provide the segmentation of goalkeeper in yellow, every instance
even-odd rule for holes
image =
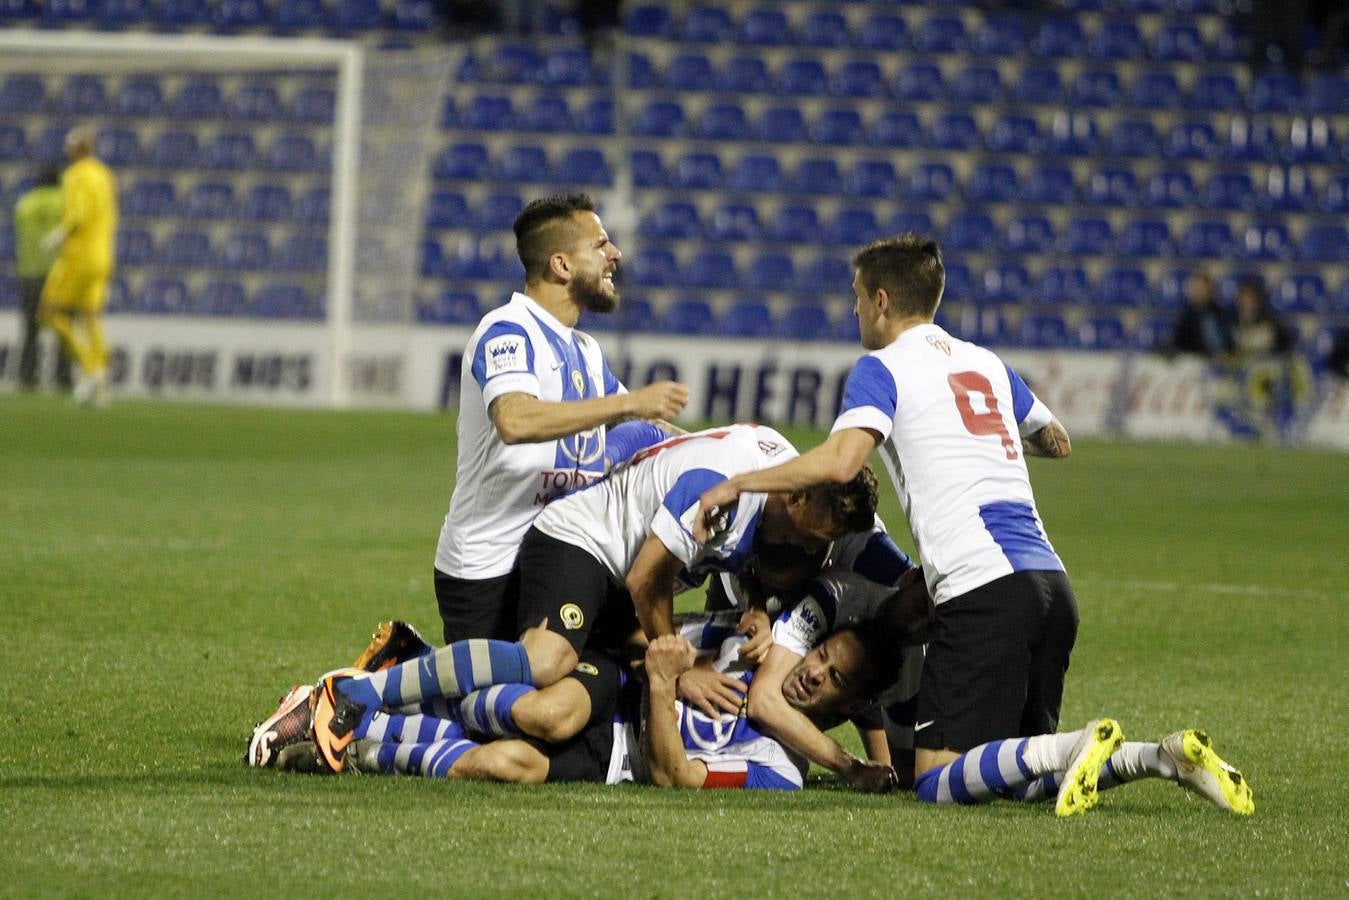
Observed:
[[[60,224],[43,239],[44,249],[60,250],[44,285],[40,303],[40,320],[55,332],[81,370],[74,397],[81,402],[106,403],[108,349],[100,319],[114,265],[114,241],[118,217],[116,180],[110,170],[93,155],[94,133],[88,126],[71,129],[64,144],[70,164],[62,176],[62,211]]]

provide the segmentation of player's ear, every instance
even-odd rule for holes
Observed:
[[[879,312],[883,315],[887,315],[890,307],[890,298],[886,289],[882,287],[878,287],[875,293],[875,301]]]
[[[548,265],[550,271],[554,276],[558,280],[565,283],[570,277],[570,263],[565,254],[561,253],[555,253],[550,256]]]

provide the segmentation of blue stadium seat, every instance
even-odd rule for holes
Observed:
[[[446,148],[437,158],[433,166],[433,173],[436,178],[475,181],[482,180],[490,169],[490,158],[486,147],[478,143],[455,143]]]
[[[485,131],[514,130],[516,126],[516,118],[512,101],[509,96],[490,94],[474,96],[462,115],[462,124],[471,129]]]
[[[802,268],[799,283],[801,291],[816,298],[828,296],[851,296],[850,287],[854,272],[848,259],[827,255],[814,258]]]
[[[319,272],[324,270],[327,264],[327,242],[325,237],[314,234],[294,234],[281,242],[273,255],[273,268],[285,271]]]
[[[506,84],[526,84],[536,81],[544,62],[538,48],[530,44],[508,42],[495,45],[482,73],[485,80]]]
[[[658,151],[646,149],[639,149],[631,152],[629,159],[634,185],[638,187],[662,187],[666,185],[668,180],[662,159]]]
[[[829,77],[823,63],[816,59],[792,59],[785,62],[779,71],[776,86],[777,92],[785,96],[819,96],[828,93]]]
[[[718,241],[742,241],[759,240],[762,231],[756,207],[740,203],[725,203],[718,206],[712,215],[707,227],[707,236]]]
[[[1349,106],[1349,77],[1339,73],[1325,72],[1312,75],[1307,83],[1305,95],[1306,111],[1314,115],[1341,115]]]
[[[1144,320],[1130,336],[1129,345],[1138,350],[1148,352],[1164,350],[1170,346],[1174,329],[1174,319],[1170,316],[1156,316]]]
[[[1111,268],[1104,272],[1097,283],[1094,300],[1101,305],[1116,307],[1132,307],[1148,304],[1150,293],[1146,272],[1137,268]]]
[[[572,147],[565,152],[556,166],[555,175],[558,180],[586,186],[613,186],[614,176],[601,150],[590,147]]]
[[[923,131],[918,115],[911,112],[898,110],[886,110],[880,115],[871,129],[870,140],[874,145],[891,148],[904,148],[916,146],[920,143]]]
[[[869,60],[851,60],[844,63],[838,70],[830,84],[830,91],[834,96],[855,99],[871,99],[883,97],[886,92],[884,73],[876,62]]]
[[[631,262],[623,267],[629,270],[634,284],[655,287],[673,286],[679,284],[681,279],[677,260],[672,251],[664,248],[646,247],[634,255]]]
[[[243,285],[236,281],[220,280],[207,283],[189,302],[189,310],[195,315],[220,316],[242,316],[248,311],[247,297]]]
[[[1112,69],[1091,68],[1081,72],[1074,83],[1072,91],[1072,99],[1081,106],[1096,107],[1112,107],[1117,105],[1123,96],[1119,75]]]
[[[922,52],[938,54],[959,53],[967,48],[969,41],[962,18],[955,16],[938,14],[930,16],[919,27],[914,36],[915,48]]]
[[[656,100],[648,103],[640,110],[633,125],[633,133],[639,136],[668,138],[681,136],[685,133],[686,123],[684,109],[679,102],[668,100]]]
[[[749,154],[738,160],[732,168],[727,179],[727,186],[735,191],[754,192],[778,192],[783,187],[783,177],[777,157],[761,154]]]
[[[156,261],[168,266],[190,267],[205,266],[211,261],[212,255],[209,236],[204,232],[181,230],[170,233],[159,248]]]
[[[1165,219],[1142,218],[1128,221],[1120,233],[1118,243],[1118,250],[1121,255],[1128,257],[1156,257],[1167,256],[1172,253],[1172,243],[1169,225]]]
[[[291,116],[301,122],[322,124],[332,122],[335,108],[335,93],[333,89],[324,85],[306,85],[295,92],[291,105]]]
[[[1063,317],[1050,313],[1038,313],[1027,316],[1022,322],[1019,341],[1026,347],[1036,349],[1063,349],[1073,346],[1073,338]]]
[[[674,35],[674,22],[669,7],[662,3],[629,6],[624,14],[623,27],[625,34],[631,37],[643,37],[669,39]]]
[[[877,11],[870,14],[857,33],[857,42],[860,49],[888,53],[905,49],[909,43],[909,35],[906,22],[902,17],[890,13]]]
[[[1031,48],[1036,55],[1043,57],[1070,57],[1084,54],[1087,49],[1087,39],[1079,21],[1073,17],[1051,16],[1042,20],[1034,38],[1030,42]]]
[[[830,330],[829,314],[821,306],[809,303],[802,303],[791,306],[779,320],[779,335],[786,339],[800,341],[813,341],[825,338]]]
[[[142,290],[140,308],[144,312],[150,314],[186,314],[188,305],[188,295],[186,286],[181,279],[159,277],[149,280]]]
[[[741,140],[750,134],[750,126],[744,107],[737,103],[716,103],[705,108],[699,120],[696,131],[699,137],[710,140]]]
[[[853,109],[824,109],[812,125],[811,136],[816,143],[839,146],[849,146],[860,142],[866,136],[860,113]]]
[[[256,156],[256,148],[252,135],[245,133],[220,133],[204,149],[201,159],[202,163],[206,168],[224,170],[243,170],[253,167]]]
[[[1299,255],[1301,259],[1322,262],[1349,262],[1349,231],[1344,226],[1335,224],[1322,224],[1308,228],[1299,244]]]
[[[1061,239],[1063,252],[1074,255],[1101,255],[1109,253],[1113,250],[1113,231],[1108,220],[1097,217],[1082,216],[1071,218]]]
[[[1349,276],[1342,280],[1338,291],[1328,299],[1331,312],[1341,314],[1349,313]]]
[[[698,209],[694,204],[686,201],[668,201],[659,205],[642,218],[639,224],[639,234],[646,238],[683,240],[701,236],[703,229]]]
[[[612,135],[615,131],[615,105],[613,99],[606,97],[595,97],[588,101],[584,108],[576,115],[575,130],[580,133],[591,135]]]
[[[99,132],[97,140],[97,155],[104,162],[113,167],[127,167],[139,164],[141,157],[141,149],[137,132],[129,128],[111,127]]]
[[[977,149],[982,143],[978,123],[972,115],[961,113],[947,113],[938,116],[933,122],[928,139],[928,146],[934,149],[952,151],[966,151]]]
[[[1333,163],[1341,160],[1340,149],[1332,126],[1325,118],[1319,117],[1308,119],[1299,117],[1292,120],[1288,140],[1282,144],[1282,157],[1290,163]]]
[[[703,91],[714,82],[714,71],[711,61],[703,53],[682,53],[671,60],[665,69],[663,77],[664,86],[670,90],[685,91]]]
[[[1223,159],[1236,162],[1271,162],[1277,158],[1279,151],[1279,141],[1269,121],[1259,120],[1254,121],[1243,116],[1232,116],[1228,131],[1228,141],[1222,148]]]
[[[983,276],[982,298],[985,302],[995,304],[1013,304],[1025,302],[1031,295],[1031,277],[1026,267],[1018,263],[1002,263],[985,269]]]
[[[960,263],[949,263],[945,265],[946,285],[943,295],[943,299],[952,301],[977,300],[978,294],[974,278],[969,267]]]
[[[804,46],[815,48],[841,48],[847,46],[850,40],[847,18],[835,10],[816,10],[808,15],[802,24],[799,35],[799,43]]]
[[[419,308],[419,321],[431,324],[449,324],[472,325],[479,321],[483,313],[477,296],[474,292],[458,289],[451,289],[443,292],[430,303]]]
[[[1217,138],[1212,124],[1206,121],[1189,121],[1176,124],[1170,132],[1164,150],[1167,156],[1180,159],[1209,160],[1217,156]]]
[[[645,54],[629,52],[626,56],[628,78],[627,87],[634,90],[648,90],[658,87],[660,83],[660,78],[649,56]]]
[[[952,217],[946,228],[944,246],[949,250],[972,252],[982,252],[996,247],[998,240],[996,225],[989,216],[978,212],[962,212]]]
[[[929,102],[941,99],[944,92],[942,70],[934,64],[923,62],[913,62],[907,64],[900,70],[894,93],[898,99],[910,102]]]
[[[184,28],[205,25],[211,21],[211,6],[196,0],[163,0],[153,8],[156,12],[155,18],[158,25],[172,29]]]
[[[1108,140],[1109,153],[1118,156],[1144,158],[1156,156],[1159,146],[1159,139],[1152,121],[1148,119],[1123,119],[1116,122],[1110,133]]]
[[[472,221],[467,201],[461,193],[446,191],[434,191],[428,196],[426,208],[426,223],[428,227],[442,229],[467,227]]]
[[[424,239],[421,244],[422,249],[421,262],[421,276],[431,278],[438,278],[449,274],[450,263],[444,253],[443,249],[437,241],[432,239]]]
[[[193,78],[186,82],[172,101],[170,112],[174,119],[203,119],[218,118],[223,114],[224,104],[219,85],[213,80],[202,78]]]
[[[1158,284],[1158,289],[1150,297],[1151,305],[1165,309],[1174,310],[1178,309],[1186,303],[1185,293],[1187,284],[1194,272],[1188,268],[1166,270],[1162,275]]]
[[[1155,173],[1149,181],[1148,192],[1148,201],[1152,206],[1162,208],[1182,209],[1192,206],[1198,197],[1198,191],[1193,178],[1186,170],[1164,169]]]
[[[546,150],[543,146],[528,144],[510,146],[501,157],[497,175],[502,181],[525,183],[545,182],[551,180],[551,171]]]
[[[1029,116],[1017,114],[1005,114],[998,117],[989,138],[989,148],[1001,153],[1037,153],[1041,145],[1041,138],[1037,121]]]
[[[57,113],[68,116],[93,116],[106,114],[111,106],[102,77],[90,75],[74,75],[67,78],[62,87],[57,103]]]
[[[673,178],[674,185],[682,188],[700,190],[713,190],[722,186],[724,179],[721,162],[717,154],[710,152],[693,152],[682,155],[676,162]]]
[[[1253,78],[1248,95],[1250,109],[1260,112],[1286,113],[1301,107],[1301,85],[1297,77],[1286,72],[1269,70],[1256,74]]]
[[[792,243],[811,243],[817,241],[822,227],[815,206],[785,205],[777,211],[768,230],[768,236],[773,240]]]
[[[756,8],[747,12],[740,24],[736,38],[740,44],[767,47],[789,45],[796,42],[787,16],[782,10],[770,8]]]
[[[273,84],[262,82],[256,82],[243,85],[230,97],[226,105],[226,114],[229,118],[246,121],[263,122],[285,119],[286,114],[278,92]]]
[[[324,28],[328,24],[327,11],[321,0],[280,0],[276,7],[273,17],[273,25],[282,32],[299,31]]]
[[[119,116],[132,117],[158,117],[164,114],[164,103],[162,87],[159,78],[152,76],[131,76],[124,81],[114,101],[114,108]],[[0,102],[1,110],[4,102]]]
[[[1170,71],[1152,68],[1142,71],[1134,81],[1130,94],[1131,103],[1135,106],[1150,109],[1172,109],[1176,106],[1177,100],[1183,93],[1174,74]]]
[[[1202,220],[1191,223],[1182,237],[1181,247],[1182,255],[1192,257],[1213,259],[1227,256],[1234,249],[1235,243],[1230,224],[1225,221],[1210,221]]]
[[[976,34],[973,41],[973,48],[980,56],[1023,56],[1027,51],[1029,43],[1025,19],[1019,16],[1004,14],[991,14],[986,17],[982,26]]]
[[[521,118],[520,125],[525,130],[539,132],[566,132],[572,130],[572,118],[565,96],[552,93],[542,93],[533,98],[526,108]]]
[[[892,234],[898,234],[910,232],[927,235],[933,235],[936,231],[932,217],[925,211],[900,209],[887,221],[886,230]]]
[[[1057,241],[1055,230],[1050,219],[1045,216],[1031,214],[1016,217],[1009,221],[1005,233],[1004,246],[1011,252],[1020,254],[1027,253],[1051,253]]]
[[[829,336],[834,340],[846,344],[851,347],[856,347],[860,342],[860,330],[858,321],[855,315],[846,314],[839,317],[834,324]]]
[[[1106,315],[1095,315],[1084,318],[1079,327],[1076,345],[1091,350],[1106,351],[1123,349],[1128,343],[1128,336],[1124,323],[1117,317]]]
[[[688,42],[709,43],[723,43],[730,40],[734,33],[734,25],[729,14],[724,8],[708,5],[701,5],[690,8],[684,18],[680,32],[681,39]]]
[[[683,283],[692,287],[708,289],[728,289],[737,286],[740,280],[734,257],[725,251],[708,250],[696,253],[690,258],[683,270]]]
[[[120,199],[121,212],[126,216],[139,217],[157,217],[171,214],[176,208],[175,188],[172,182],[165,180],[141,180],[130,185],[123,193]]]
[[[1192,88],[1188,102],[1190,108],[1215,112],[1226,112],[1239,108],[1243,99],[1243,95],[1235,77],[1225,72],[1201,74],[1196,80]]]
[[[1321,209],[1325,212],[1333,214],[1344,214],[1349,213],[1349,174],[1333,175],[1326,181],[1320,200]]]
[[[221,0],[216,4],[212,4],[212,20],[217,29],[224,31],[259,28],[267,24],[268,10],[261,0]],[[350,0],[339,0],[339,2],[350,2]]]
[[[976,104],[991,104],[1001,99],[1003,92],[1001,76],[997,68],[989,65],[971,65],[960,70],[950,85],[949,95],[952,100],[963,103]]]
[[[150,5],[148,0],[104,0],[96,4],[93,11],[96,27],[102,30],[117,30],[132,27],[144,27],[150,19]]]
[[[1082,304],[1091,294],[1091,284],[1083,267],[1056,265],[1047,268],[1041,273],[1036,296],[1042,301],[1051,303]]]
[[[264,167],[277,171],[296,172],[317,171],[323,169],[318,150],[311,139],[305,135],[291,134],[280,134],[273,139],[262,161]]]
[[[303,288],[297,285],[289,284],[271,283],[261,288],[254,298],[253,307],[257,315],[267,318],[302,318],[308,314],[308,308]]]
[[[297,198],[292,210],[292,215],[294,220],[305,224],[326,225],[329,218],[331,201],[330,190],[326,185],[311,188]]]
[[[1051,154],[1071,156],[1094,155],[1098,143],[1097,126],[1095,120],[1088,113],[1077,111],[1058,113],[1054,116],[1050,133],[1045,142],[1045,150]]]
[[[832,244],[853,247],[868,243],[880,236],[880,228],[874,210],[869,207],[846,207],[839,210],[824,233],[824,240]]]
[[[268,269],[270,262],[270,245],[265,234],[257,232],[238,232],[227,236],[220,248],[216,261],[217,267],[231,271],[263,271]]]
[[[790,180],[789,189],[798,193],[823,194],[841,194],[844,189],[843,179],[836,161],[832,158],[811,157],[800,161]]]
[[[1152,45],[1152,56],[1156,59],[1172,62],[1185,62],[1189,63],[1202,61],[1206,52],[1203,36],[1198,27],[1192,24],[1171,22],[1162,25],[1155,34]]]
[[[235,208],[235,199],[232,184],[225,182],[200,182],[192,188],[184,199],[183,208],[184,215],[192,219],[224,219],[232,216]]]
[[[786,291],[795,287],[796,273],[793,259],[790,254],[779,252],[766,252],[757,255],[751,262],[746,275],[746,284],[750,289],[766,291]]]
[[[1131,20],[1114,20],[1104,22],[1101,27],[1092,37],[1089,44],[1090,56],[1096,59],[1119,60],[1140,59],[1146,54],[1142,35],[1137,25]]]
[[[1129,169],[1117,169],[1112,168],[1095,171],[1088,182],[1086,190],[1086,200],[1090,203],[1097,205],[1134,206],[1142,194],[1133,171]]]
[[[1215,172],[1206,184],[1203,197],[1204,204],[1210,208],[1223,210],[1248,211],[1255,209],[1257,201],[1257,194],[1251,176],[1245,172]]]
[[[1020,199],[1020,189],[1017,172],[1012,166],[1000,163],[981,163],[975,167],[968,184],[966,194],[969,200],[976,203],[1004,203]]]
[[[483,198],[477,205],[472,218],[472,223],[479,231],[502,231],[511,229],[516,218],[525,206],[522,196],[512,193],[492,193]]]
[[[607,83],[607,74],[605,70],[596,68],[588,50],[580,47],[564,47],[548,50],[535,77],[542,85],[559,88],[601,86]]]
[[[857,161],[849,172],[844,187],[845,192],[853,196],[882,199],[893,197],[899,182],[899,178],[892,163],[886,160],[871,160],[863,159]]]
[[[773,89],[773,80],[768,70],[766,63],[762,58],[738,56],[730,58],[721,70],[716,84],[719,90],[742,93],[766,93]]]
[[[606,326],[610,326],[632,332],[649,332],[657,330],[657,321],[652,304],[648,299],[640,298],[624,299],[616,316],[598,316],[591,321],[589,327],[595,327],[601,322],[605,322]]]
[[[803,113],[800,109],[794,106],[775,106],[765,109],[759,120],[756,131],[758,139],[780,143],[804,143],[807,139],[807,131]]]
[[[191,168],[197,165],[200,152],[196,136],[193,132],[170,130],[162,133],[155,139],[148,153],[148,161],[157,168]]]
[[[712,333],[715,329],[715,321],[711,307],[705,300],[687,298],[674,301],[660,319],[660,331],[680,335],[703,335]]]
[[[955,176],[952,167],[943,163],[923,163],[912,170],[906,195],[911,199],[932,202],[944,202],[955,194]]]
[[[1296,274],[1283,277],[1271,295],[1271,303],[1278,312],[1289,314],[1306,314],[1322,312],[1327,303],[1327,293],[1325,283],[1321,276],[1313,274]]]
[[[152,234],[148,230],[135,228],[123,228],[118,231],[116,246],[116,258],[119,265],[133,267],[147,265],[154,261],[157,255]]]
[[[1248,226],[1243,234],[1240,250],[1241,258],[1249,260],[1274,261],[1289,259],[1295,254],[1287,227],[1279,222],[1257,222]]]
[[[1314,186],[1305,169],[1300,167],[1284,168],[1275,166],[1268,169],[1266,175],[1265,191],[1260,199],[1260,206],[1266,210],[1280,212],[1302,213],[1314,211],[1315,203],[1315,193]]]

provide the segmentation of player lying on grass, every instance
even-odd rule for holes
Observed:
[[[876,508],[876,477],[866,469],[850,482],[783,495],[746,494],[718,520],[707,539],[697,543],[692,536],[692,516],[700,492],[729,473],[764,467],[796,453],[783,436],[762,426],[735,425],[679,437],[646,448],[599,483],[550,503],[527,533],[519,554],[519,642],[471,640],[448,645],[414,664],[371,675],[325,681],[317,704],[314,735],[330,768],[341,769],[346,744],[363,736],[359,727],[378,708],[440,698],[455,700],[488,685],[513,682],[543,688],[571,673],[587,649],[610,649],[629,639],[638,626],[648,640],[673,633],[673,598],[675,582],[696,583],[714,571],[739,571],[757,541],[798,544],[807,553],[843,534],[871,526]],[[707,693],[705,685],[721,683],[717,675],[694,668],[681,679],[681,695],[703,706],[733,711],[739,704]]]
[[[744,714],[708,716],[675,698],[678,677],[693,665],[696,649],[685,637],[670,635],[649,644],[644,657],[645,679],[627,678],[616,662],[600,656],[547,688],[500,685],[476,691],[440,716],[379,711],[371,716],[362,739],[351,742],[344,752],[346,764],[358,772],[528,783],[579,781],[609,783],[635,782],[678,787],[800,789],[809,763],[762,734]],[[823,722],[854,712],[869,703],[868,694],[880,685],[880,672],[860,632],[847,628],[830,637],[802,659],[794,679],[807,687],[789,701],[802,713]],[[331,772],[315,743],[304,738],[314,705],[308,701],[312,688],[295,688],[278,711],[256,730],[249,751],[250,764],[300,771]],[[732,636],[722,643],[713,666],[751,684],[753,673],[741,667],[744,636]],[[358,664],[377,666],[393,645],[389,626],[383,626]],[[557,733],[577,730],[557,727],[556,715],[569,715],[584,709],[585,721],[577,734],[557,743]],[[399,657],[420,652],[406,626],[394,623],[404,633],[403,646],[393,650]],[[502,705],[501,699],[514,688],[522,689],[515,701]],[[685,629],[689,633],[708,631],[700,620]]]

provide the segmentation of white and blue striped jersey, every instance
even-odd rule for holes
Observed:
[[[523,535],[543,507],[558,496],[604,476],[606,430],[602,425],[571,436],[537,443],[505,445],[487,413],[491,403],[498,397],[517,391],[550,402],[575,401],[627,392],[614,376],[597,342],[587,334],[564,325],[525,294],[515,293],[507,304],[486,314],[470,337],[464,353],[457,428],[458,456],[455,487],[436,550],[435,569],[454,577],[478,580],[504,575],[511,570]]]
[[[797,456],[795,449],[780,433],[763,426],[738,424],[675,437],[642,450],[603,479],[548,506],[533,523],[542,533],[585,550],[605,566],[615,584],[622,585],[645,539],[652,534],[691,572],[739,571],[750,554],[768,495],[746,492],[705,544],[698,544],[691,532],[702,492],[734,475],[772,466]]]
[[[1052,414],[1015,372],[990,351],[952,337],[934,323],[905,330],[893,343],[860,359],[848,377],[842,409],[832,429],[868,428],[882,435],[881,454],[901,500],[933,600],[937,605],[1015,571],[1064,569],[1048,539],[1035,506],[1021,439],[1050,423]]]

